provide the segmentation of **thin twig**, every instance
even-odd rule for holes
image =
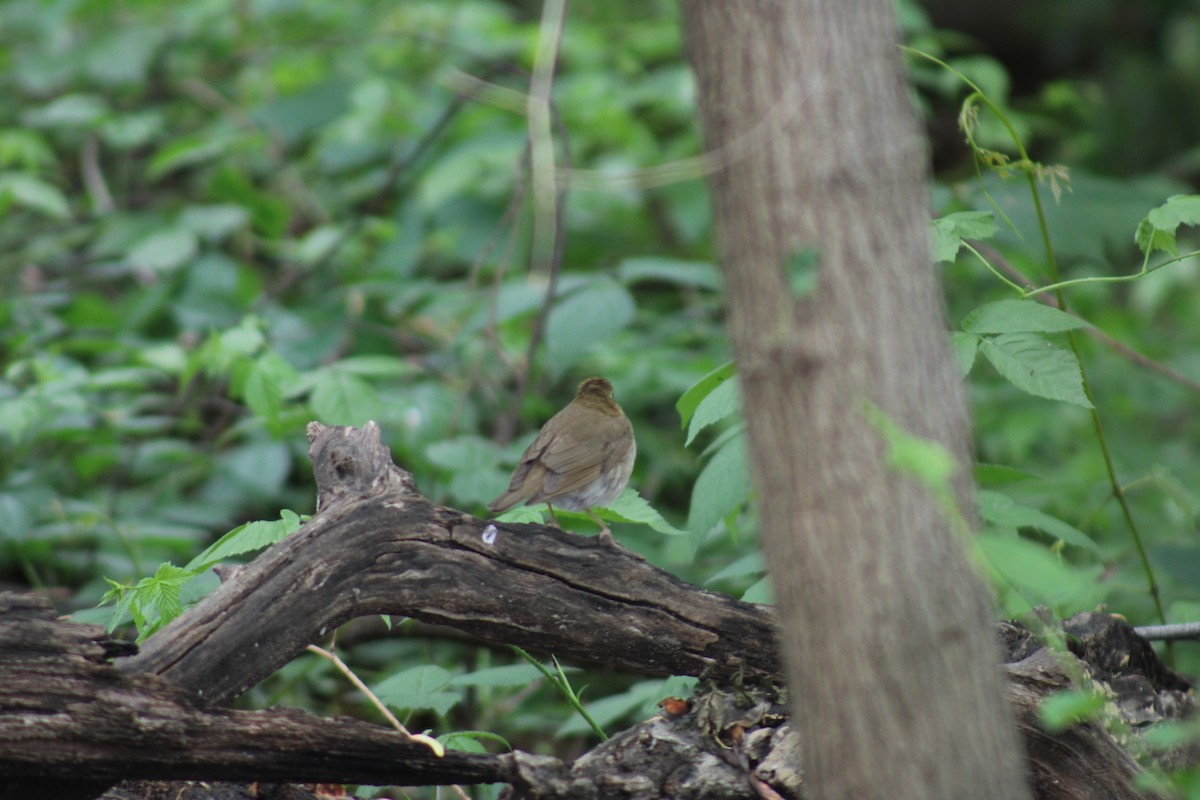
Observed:
[[[528,118],[534,229],[531,247],[532,269],[544,269],[548,274],[548,282],[544,300],[538,311],[526,351],[526,357],[517,374],[512,415],[513,426],[532,380],[537,351],[543,339],[549,315],[555,301],[565,242],[563,223],[566,188],[558,185],[556,176],[555,138],[551,131],[551,124],[556,117],[551,99],[555,64],[561,43],[566,0],[551,0],[544,5],[538,48],[528,96]],[[564,151],[564,160],[568,162],[565,130],[558,124],[559,141]]]
[[[326,650],[315,645],[308,645],[306,649],[310,652],[328,659],[376,708],[389,722],[395,729],[413,741],[425,744],[439,757],[444,756],[445,750],[444,746],[435,739],[424,734],[414,734],[408,731],[405,727],[364,683],[332,649]]]
[[[115,210],[115,204],[102,171],[99,164],[99,137],[93,133],[85,140],[81,154],[81,171],[84,184],[92,201],[93,209],[98,216],[110,213]]]

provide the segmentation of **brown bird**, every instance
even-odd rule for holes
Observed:
[[[619,496],[629,480],[636,455],[636,445],[631,424],[614,398],[611,384],[603,378],[593,377],[581,382],[573,401],[547,421],[532,444],[526,449],[513,473],[508,489],[488,505],[490,512],[501,513],[522,503],[531,504],[546,502],[553,525],[559,527],[552,505],[566,510],[586,512],[601,528],[601,541],[612,542],[611,530],[590,510],[595,506],[606,506]]]

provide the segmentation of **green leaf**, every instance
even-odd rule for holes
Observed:
[[[953,354],[960,372],[964,377],[969,374],[975,361],[980,337],[970,333],[956,331],[951,333],[951,342]]]
[[[394,377],[414,374],[420,371],[419,368],[398,357],[382,355],[363,355],[361,356],[352,356],[341,359],[337,362],[337,369],[343,372],[364,377]]]
[[[520,505],[495,517],[495,521],[507,523],[522,524],[543,524],[545,521],[546,503],[541,503],[530,506]]]
[[[426,449],[426,455],[435,465],[450,470],[474,470],[495,465],[501,460],[502,451],[493,441],[478,436],[461,436],[456,438],[431,444]]]
[[[126,254],[135,267],[156,272],[169,272],[181,266],[197,255],[199,247],[196,234],[185,228],[179,227],[158,231],[139,241]]]
[[[1036,475],[1021,469],[1009,466],[984,463],[978,463],[975,467],[975,473],[976,481],[981,485],[1001,485],[1036,479]]]
[[[235,556],[263,549],[279,541],[298,530],[302,526],[303,518],[289,510],[285,509],[280,512],[280,519],[273,521],[258,521],[246,523],[231,530],[225,534],[204,551],[192,559],[184,569],[193,574],[201,572],[222,561]]]
[[[448,688],[453,674],[439,666],[430,664],[410,668],[394,674],[374,687],[374,692],[381,701],[395,710],[429,709],[442,716],[460,702],[463,696],[461,692]]]
[[[753,550],[724,567],[705,581],[706,585],[729,578],[742,577],[749,575],[758,575],[764,572],[765,568],[761,553],[757,550]]]
[[[669,523],[643,498],[633,489],[627,487],[614,502],[606,507],[600,507],[594,510],[600,518],[609,521],[627,522],[644,524],[661,533],[669,535],[683,535],[687,532],[674,527]]]
[[[1169,720],[1156,723],[1140,735],[1144,743],[1153,748],[1160,749],[1170,749],[1194,743],[1200,739],[1200,722],[1194,717],[1185,721]]]
[[[769,576],[765,576],[747,589],[742,595],[741,600],[748,603],[767,604],[774,604],[774,594],[771,582]]]
[[[108,102],[101,96],[80,94],[68,94],[57,98],[25,114],[24,121],[28,124],[35,127],[74,129],[90,129],[109,112]]]
[[[975,309],[964,318],[961,328],[966,332],[976,334],[993,334],[1034,332],[1039,333],[1056,333],[1088,327],[1089,323],[1079,318],[1055,308],[1033,300],[1004,299],[986,304]]]
[[[128,615],[132,618],[139,632],[138,642],[142,641],[175,619],[182,611],[181,588],[195,577],[195,573],[168,563],[161,563],[153,577],[144,578],[132,586],[105,579],[111,588],[104,596],[102,602],[118,601],[108,628],[110,633]]]
[[[543,674],[531,664],[523,663],[497,667],[487,668],[453,677],[447,685],[455,688],[478,687],[509,687],[526,686],[543,678]],[[569,667],[564,669],[568,672],[579,672],[579,668]]]
[[[1080,367],[1073,353],[1057,346],[1047,338],[1035,333],[1016,333],[984,338],[979,348],[1001,375],[1018,388],[1032,395],[1066,402],[1086,408],[1093,407],[1084,392]]]
[[[12,172],[0,175],[0,207],[12,203],[29,210],[35,211],[56,219],[65,219],[70,217],[69,206],[64,194],[55,186],[29,174]]]
[[[933,241],[934,261],[954,262],[965,238],[978,240],[991,238],[997,233],[998,227],[993,212],[970,211],[952,213],[931,222]]]
[[[1004,604],[1005,614],[1022,615],[1038,604],[1048,605],[1060,614],[1093,607],[1101,601],[1110,587],[1098,581],[1103,566],[1074,567],[1042,545],[1021,537],[985,531],[975,539],[986,564],[994,572],[995,586]]]
[[[657,701],[662,682],[658,680],[639,682],[623,693],[612,695],[587,704],[587,710],[597,725],[602,728],[612,724],[644,705],[649,700]],[[580,715],[574,715],[557,730],[556,736],[562,737],[587,733],[592,730],[588,722]]]
[[[248,225],[250,216],[247,210],[240,206],[229,204],[190,206],[179,215],[179,225],[208,241],[219,242]]]
[[[45,137],[30,129],[18,128],[0,129],[0,168],[15,167],[23,173],[32,174],[52,165],[57,161],[54,151],[47,143]]]
[[[713,370],[690,387],[678,400],[676,406],[681,418],[681,427],[686,427],[702,401],[737,372],[735,361],[730,361]]]
[[[437,741],[441,742],[447,750],[456,750],[475,753],[484,753],[488,752],[481,742],[489,741],[501,744],[506,750],[512,750],[511,746],[506,739],[496,734],[484,731],[466,730],[444,734],[437,737]]]
[[[685,446],[690,445],[698,433],[708,426],[740,413],[741,407],[740,386],[738,380],[727,380],[715,387],[701,400],[690,420]]]
[[[215,134],[210,130],[185,135],[168,142],[159,149],[150,160],[147,169],[147,179],[154,181],[180,169],[214,159],[223,154],[232,142],[232,136]]]
[[[1107,699],[1103,694],[1091,689],[1082,688],[1057,691],[1045,697],[1040,704],[1039,715],[1041,725],[1051,733],[1060,733],[1076,724],[1096,717],[1104,709]]]
[[[1069,524],[1052,516],[1033,508],[1017,504],[1010,498],[998,492],[990,490],[981,490],[976,497],[980,515],[983,520],[999,528],[1019,529],[1025,527],[1033,528],[1071,545],[1088,550],[1103,558],[1103,550],[1085,534]]]
[[[1135,233],[1135,241],[1140,249],[1147,255],[1156,250],[1164,251],[1174,256],[1178,254],[1175,233],[1180,225],[1200,225],[1200,195],[1176,195],[1171,197],[1162,205],[1150,211],[1139,224]]]
[[[310,401],[310,405],[317,417],[327,425],[361,425],[380,416],[383,408],[382,402],[374,387],[359,377],[339,370],[336,366],[318,371]]]
[[[268,351],[257,358],[246,377],[242,390],[243,397],[247,405],[255,415],[270,421],[277,419],[285,404],[285,398],[294,384],[299,380],[299,375],[293,366],[275,351]]]
[[[693,488],[687,528],[698,541],[729,513],[744,506],[749,496],[749,488],[746,457],[745,434],[741,433],[728,439],[712,457],[699,475]]]
[[[623,286],[609,280],[602,280],[593,283],[556,304],[549,315],[546,331],[547,354],[553,370],[561,374],[586,354],[625,328],[634,318],[635,306],[633,298]]]
[[[671,283],[683,286],[693,286],[717,291],[721,290],[721,279],[719,271],[713,263],[651,256],[624,259],[618,266],[617,277],[622,283],[631,284],[648,281],[657,281]]]

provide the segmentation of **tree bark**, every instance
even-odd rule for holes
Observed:
[[[805,771],[813,796],[824,798],[1028,798],[1024,766],[1011,714],[1004,704],[997,651],[988,634],[988,597],[939,505],[925,488],[887,463],[885,444],[863,412],[872,403],[906,431],[942,444],[960,464],[955,486],[960,508],[970,509],[967,421],[961,389],[949,355],[941,303],[927,248],[926,156],[899,63],[894,19],[889,0],[810,0],[779,3],[682,0],[689,56],[698,80],[698,103],[714,170],[711,176],[719,254],[725,271],[731,336],[742,382],[753,472],[759,491],[764,546],[772,572],[783,631],[783,652],[795,719],[802,721]],[[805,260],[819,263],[811,295],[794,283]]]

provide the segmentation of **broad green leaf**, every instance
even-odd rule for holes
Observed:
[[[1093,607],[1101,601],[1110,587],[1097,581],[1104,566],[1075,567],[1067,563],[1045,546],[1021,537],[984,531],[975,539],[986,564],[996,575],[995,586],[1003,601],[1006,613],[1016,615],[1024,614],[1039,604],[1047,605],[1059,613],[1067,613]]]
[[[256,358],[245,380],[242,390],[243,396],[247,405],[255,415],[268,420],[276,419],[285,405],[285,399],[291,387],[300,379],[297,371],[284,358],[274,351],[269,351]]]
[[[197,254],[199,247],[196,234],[185,228],[178,227],[159,231],[139,241],[129,250],[127,255],[130,261],[135,267],[156,272],[167,272],[179,268]]]
[[[744,433],[729,439],[711,458],[699,475],[693,488],[687,528],[698,541],[729,513],[743,506],[749,495],[749,488]]]
[[[730,361],[713,370],[690,387],[677,401],[676,408],[681,418],[681,427],[686,427],[702,401],[714,390],[736,374],[736,362]]]
[[[150,160],[147,169],[147,176],[151,181],[155,181],[177,170],[214,159],[223,154],[232,142],[232,137],[227,134],[218,134],[212,131],[203,131],[198,133],[190,133],[170,141],[161,147]]]
[[[1200,225],[1200,195],[1176,195],[1171,197],[1162,205],[1150,211],[1139,224],[1135,233],[1135,241],[1140,249],[1147,255],[1156,250],[1164,251],[1172,255],[1178,255],[1175,233],[1180,225]]]
[[[501,458],[501,449],[493,442],[478,436],[462,436],[457,438],[431,444],[426,449],[426,456],[436,465],[449,470],[476,470],[497,464]]]
[[[65,196],[57,187],[30,174],[15,172],[0,174],[0,207],[12,203],[29,210],[35,211],[56,219],[67,219],[70,215],[70,209]]]
[[[660,680],[638,682],[627,691],[585,704],[586,709],[598,725],[602,728],[613,724],[650,700],[657,702],[661,683]],[[561,737],[588,733],[592,729],[581,715],[575,714],[557,729],[556,736]]]
[[[934,261],[951,262],[955,260],[965,238],[978,240],[990,238],[996,234],[998,229],[993,212],[968,211],[952,213],[931,222],[933,241]]]
[[[956,331],[951,333],[951,342],[953,354],[961,374],[965,377],[969,374],[975,361],[980,337],[970,333]]]
[[[761,604],[774,604],[774,594],[771,582],[769,576],[765,576],[748,588],[742,595],[741,599],[743,602]]]
[[[1025,527],[1033,528],[1071,545],[1089,550],[1103,559],[1104,555],[1100,547],[1081,531],[1065,522],[1036,509],[1018,504],[1005,495],[991,490],[979,490],[977,500],[980,516],[983,520],[999,528],[1019,529]]]
[[[1080,368],[1073,353],[1056,345],[1048,339],[1036,333],[1016,333],[984,338],[979,348],[1001,375],[1020,389],[1036,396],[1062,401],[1086,408],[1093,407],[1084,392]]]
[[[727,380],[719,384],[700,401],[689,423],[685,446],[690,445],[698,433],[706,427],[719,422],[740,412],[741,408],[740,388],[738,380]]]
[[[27,112],[22,119],[26,124],[35,127],[75,129],[89,129],[109,112],[109,106],[104,98],[96,95],[68,94],[59,97],[34,110]]]
[[[448,685],[455,688],[476,687],[507,687],[526,686],[542,679],[544,675],[532,664],[521,663],[503,666],[487,668],[456,676],[449,681]],[[564,667],[565,672],[578,672],[580,668],[572,667]]]
[[[435,738],[449,750],[457,750],[465,752],[480,753],[488,752],[481,742],[488,741],[502,745],[506,750],[512,750],[511,746],[506,739],[494,733],[484,731],[464,730],[440,735]]]
[[[257,521],[244,524],[229,531],[189,562],[184,570],[190,573],[198,573],[228,558],[263,549],[279,541],[298,530],[302,526],[303,519],[292,511],[285,509],[280,512],[280,519],[272,521]]]
[[[509,482],[509,476],[490,469],[470,469],[454,472],[449,481],[448,492],[458,506],[483,506],[504,492]]]
[[[741,577],[761,574],[765,569],[761,553],[757,550],[753,550],[724,567],[705,581],[706,585],[728,578]]]
[[[375,694],[382,702],[396,710],[430,709],[442,717],[463,698],[460,691],[450,689],[451,673],[440,666],[429,664],[410,668],[394,674],[374,687]]]
[[[1193,717],[1185,721],[1171,720],[1158,722],[1139,735],[1144,743],[1153,748],[1160,749],[1170,749],[1195,743],[1200,740],[1200,721]]]
[[[293,465],[293,452],[285,441],[275,441],[265,438],[246,439],[246,443],[228,448],[217,457],[215,466],[222,479],[228,481],[243,492],[249,492],[253,495],[262,495],[282,491]]]
[[[33,174],[56,163],[55,151],[47,144],[46,138],[33,130],[25,128],[0,129],[0,168],[15,167],[23,173]]]
[[[602,279],[556,303],[549,316],[546,331],[547,353],[552,369],[561,374],[587,353],[622,330],[632,321],[636,309],[633,298],[622,285]]]
[[[646,281],[660,281],[685,286],[692,286],[719,291],[721,287],[721,279],[719,271],[714,264],[707,262],[649,256],[624,259],[618,266],[617,277],[622,283],[631,284]]]
[[[682,535],[688,533],[673,526],[664,519],[659,512],[655,509],[633,489],[627,487],[618,498],[608,506],[595,509],[595,513],[602,519],[612,521],[638,523],[647,525],[655,531],[669,535]]]
[[[523,524],[543,524],[546,520],[547,505],[543,503],[531,506],[519,505],[502,514],[495,517],[496,521],[508,523]]]
[[[1078,723],[1094,718],[1103,710],[1107,702],[1106,695],[1091,689],[1081,688],[1056,691],[1042,699],[1039,709],[1039,716],[1042,727],[1051,733],[1059,733]]]
[[[267,238],[272,240],[281,238],[285,233],[293,210],[286,200],[266,191],[260,189],[241,171],[230,164],[217,170],[209,186],[209,192],[213,200],[241,205],[250,211],[253,227]]]
[[[1004,465],[978,463],[975,467],[975,476],[978,483],[984,486],[1009,484],[1038,478],[1034,474],[1018,468]]]
[[[206,240],[216,242],[223,240],[235,232],[249,224],[250,216],[248,211],[240,206],[229,204],[188,206],[179,216],[179,225]]]
[[[362,355],[360,356],[349,356],[338,361],[336,366],[339,371],[365,377],[394,377],[416,373],[420,370],[400,357],[382,355]]]
[[[974,334],[1033,333],[1054,333],[1088,327],[1089,323],[1079,318],[1055,308],[1033,300],[1004,299],[986,304],[975,309],[964,318],[962,324],[963,331]]]
[[[359,377],[342,371],[334,367],[319,370],[309,403],[317,417],[327,425],[361,425],[380,416],[383,408],[382,401],[374,387]]]

